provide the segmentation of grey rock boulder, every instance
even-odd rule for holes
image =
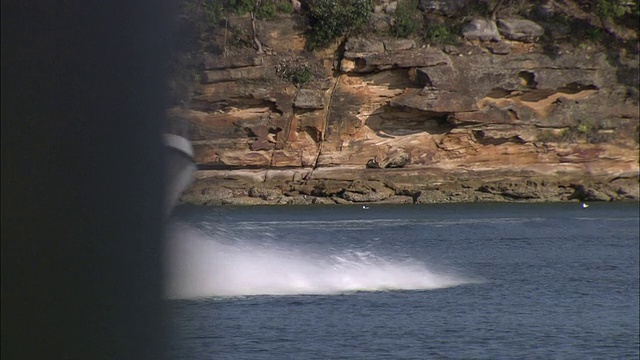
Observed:
[[[544,29],[536,23],[532,21],[524,19],[500,19],[498,22],[498,32],[508,39],[518,41],[531,42],[535,41],[544,34]]]
[[[345,57],[351,58],[355,58],[362,57],[373,54],[381,54],[385,52],[385,49],[382,41],[365,39],[363,38],[349,38],[345,45]]]
[[[473,40],[488,41],[500,41],[500,34],[496,25],[496,23],[488,19],[482,19],[478,18],[471,21],[464,26],[462,30],[462,35],[466,40],[475,41]]]

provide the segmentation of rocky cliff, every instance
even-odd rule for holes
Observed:
[[[478,201],[638,200],[639,145],[638,140],[638,65],[637,36],[634,30],[620,26],[605,34],[624,46],[608,46],[599,41],[576,39],[554,20],[532,22],[521,17],[465,19],[452,42],[431,41],[423,36],[393,37],[387,29],[399,20],[392,15],[398,3],[380,2],[372,14],[368,30],[340,37],[323,49],[305,50],[307,28],[301,14],[278,14],[270,20],[258,20],[249,15],[225,17],[224,24],[199,33],[197,50],[180,54],[181,67],[193,69],[182,83],[176,81],[174,88],[188,88],[181,102],[167,111],[171,119],[187,121],[199,171],[191,189],[183,196],[183,201],[201,204],[416,203]],[[421,1],[420,8],[425,21],[447,23],[451,18],[443,7],[463,2]]]

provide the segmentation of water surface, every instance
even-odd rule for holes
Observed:
[[[173,317],[171,351],[174,359],[600,359],[638,359],[638,284],[639,212],[637,203],[595,203],[585,210],[577,203],[560,204],[474,204],[403,206],[349,206],[178,208],[171,231],[167,292]]]

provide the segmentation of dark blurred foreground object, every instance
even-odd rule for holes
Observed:
[[[165,99],[165,65],[169,54],[170,10],[163,1],[85,1],[43,2],[8,0],[2,2],[2,79],[1,130],[2,162],[1,355],[1,359],[163,359],[167,337],[164,330],[162,291],[162,231],[164,211],[163,178],[166,152],[162,140]]]

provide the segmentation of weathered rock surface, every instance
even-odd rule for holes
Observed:
[[[265,187],[252,187],[249,191],[249,197],[258,198],[265,200],[275,200],[281,198],[283,194],[281,190],[273,188]]]
[[[539,25],[532,21],[524,19],[500,19],[497,24],[499,33],[511,40],[533,42],[544,34],[544,29]]]
[[[512,45],[502,41],[500,42],[495,43],[491,43],[485,47],[488,48],[492,54],[502,55],[506,55],[512,52]]]
[[[447,16],[451,16],[455,15],[467,6],[468,6],[468,0],[420,0],[419,4],[419,8],[424,11],[428,13],[433,13],[442,15]]]
[[[500,35],[497,27],[495,22],[491,20],[487,19],[474,19],[464,26],[462,30],[462,35],[465,39],[469,40],[492,41],[500,41]]]
[[[295,99],[294,106],[300,109],[323,109],[325,105],[325,92],[321,90],[300,89]]]
[[[526,43],[541,36],[537,25],[515,20],[500,20],[503,41],[494,22],[477,19],[463,33],[465,39],[485,42],[431,47],[416,40],[367,37],[351,37],[345,40],[343,53],[337,47],[312,54],[304,51],[303,30],[285,16],[276,23],[257,20],[261,43],[273,52],[259,55],[250,48],[239,54],[202,55],[202,72],[188,106],[169,109],[169,116],[188,120],[197,162],[201,169],[194,185],[181,200],[201,204],[216,204],[413,203],[476,201],[601,201],[638,200],[638,86],[631,79],[638,74],[637,57],[618,56],[577,48],[569,52],[550,54],[536,44]],[[295,84],[278,74],[293,59],[320,66],[310,81]],[[421,1],[421,7],[435,13],[452,12],[459,2]],[[221,42],[225,34],[214,32],[212,41]]]

